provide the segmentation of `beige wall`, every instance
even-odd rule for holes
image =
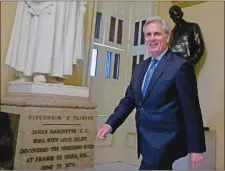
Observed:
[[[169,16],[168,12],[170,7],[171,7],[172,3],[171,1],[166,1],[164,2],[160,1],[159,3],[158,1],[158,15],[168,22],[168,24],[171,26],[169,27],[173,27],[173,24]]]
[[[197,22],[201,27],[206,47],[206,52],[202,60],[198,65],[198,82],[200,103],[204,117],[204,123],[210,127],[211,129],[216,130],[217,135],[216,168],[219,169],[224,169],[224,2],[207,2],[204,3],[185,8],[183,10],[185,19],[188,21]]]
[[[191,22],[195,22],[199,24],[201,28],[205,42],[206,48],[206,52],[202,59],[198,65],[196,71],[198,78],[198,83],[200,103],[202,109],[204,122],[206,126],[209,126],[211,130],[216,130],[217,134],[216,148],[216,169],[224,169],[224,19],[224,2],[207,2],[199,4],[184,8],[183,7],[184,17],[186,20]],[[168,10],[171,4],[170,2],[159,2],[159,15],[169,21],[168,22],[172,28],[174,25],[168,14]]]
[[[15,14],[16,8],[16,2],[1,2],[1,100],[7,91],[7,83],[15,78],[15,72],[11,69],[5,66],[5,58],[7,50],[10,37],[11,33],[12,26]]]

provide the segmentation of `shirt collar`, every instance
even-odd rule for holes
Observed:
[[[168,48],[163,52],[159,55],[159,56],[154,59],[157,59],[159,62],[160,60],[166,52],[168,49]]]

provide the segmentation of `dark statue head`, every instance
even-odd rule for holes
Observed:
[[[169,14],[171,19],[172,19],[175,24],[178,24],[182,22],[183,20],[183,13],[180,7],[176,5],[172,6],[169,10]]]

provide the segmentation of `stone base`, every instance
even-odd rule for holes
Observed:
[[[94,147],[97,130],[96,120],[97,114],[94,109],[98,107],[86,98],[81,98],[58,95],[19,94],[15,94],[9,93],[5,98],[1,104],[1,114],[0,127],[4,125],[4,136],[0,136],[0,140],[0,166],[8,170],[56,170],[54,169],[61,170],[92,169],[94,160]],[[8,149],[5,153],[1,151],[1,149]],[[6,137],[3,140],[2,137]],[[4,161],[1,161],[4,157]]]
[[[9,82],[8,85],[8,92],[11,93],[27,93],[38,94],[55,95],[55,94],[60,95],[82,97],[88,97],[89,95],[89,89],[86,87],[80,87],[64,85],[56,84],[43,83],[25,82],[24,83],[20,82]]]

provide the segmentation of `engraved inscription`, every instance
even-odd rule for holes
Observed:
[[[23,162],[27,169],[31,169],[35,166],[34,170],[52,170],[56,169],[59,170],[68,169],[83,168],[86,166],[90,165],[90,158],[92,158],[94,146],[94,141],[95,135],[92,127],[90,127],[94,118],[94,117],[90,115],[76,116],[72,116],[36,115],[27,115],[27,124],[32,127],[32,123],[36,123],[32,130],[31,128],[29,133],[26,129],[26,135],[22,138],[26,138],[26,143],[22,144],[19,150],[19,154],[20,162],[24,161]]]

